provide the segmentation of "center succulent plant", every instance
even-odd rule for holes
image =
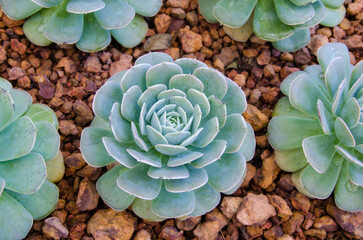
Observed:
[[[63,155],[59,152],[60,138],[57,131],[58,123],[57,117],[53,111],[45,105],[37,104],[32,104],[32,99],[30,95],[24,91],[12,88],[11,84],[0,77],[0,214],[0,240],[16,240],[25,238],[32,225],[34,219],[41,219],[48,215],[56,206],[58,199],[58,187],[50,181],[59,181],[62,177],[64,172]],[[47,169],[48,167],[48,180],[47,178]]]
[[[217,71],[196,60],[183,58],[175,61],[168,55],[161,53],[150,53],[139,58],[131,69],[116,74],[96,93],[93,104],[95,118],[89,128],[84,129],[81,138],[81,151],[88,164],[97,167],[103,167],[116,161],[120,163],[102,176],[97,183],[97,189],[106,204],[115,210],[122,211],[131,205],[134,212],[142,218],[153,221],[158,221],[168,218],[176,218],[188,216],[200,216],[213,209],[220,202],[220,193],[231,194],[238,189],[244,178],[246,171],[246,161],[253,158],[255,146],[254,133],[252,128],[241,115],[246,110],[246,98],[240,87]]]
[[[200,12],[209,23],[219,23],[223,25],[225,32],[237,41],[247,41],[253,32],[260,38],[269,41],[273,42],[273,46],[280,51],[289,52],[294,52],[308,44],[310,40],[310,35],[309,28],[314,26],[320,23],[325,26],[332,27],[340,23],[345,15],[344,0],[199,0]]]
[[[155,15],[159,10],[162,4],[162,0],[98,0],[0,0],[1,6],[6,15],[13,19],[18,20],[30,17],[25,23],[23,27],[24,32],[28,39],[36,45],[42,46],[46,46],[54,42],[58,44],[75,44],[80,50],[90,52],[98,51],[108,46],[111,41],[111,35],[123,46],[129,48],[136,46],[144,39],[148,29],[148,25],[142,16],[150,17]]]
[[[280,168],[286,171],[293,172],[292,179],[297,189],[308,196],[313,198],[324,199],[329,197],[335,188],[335,202],[341,209],[349,211],[363,211],[363,61],[361,61],[353,68],[350,63],[348,48],[342,43],[329,43],[320,48],[318,52],[319,65],[308,66],[304,71],[296,72],[287,77],[281,85],[281,91],[288,97],[283,97],[278,103],[274,111],[273,117],[268,128],[269,139],[271,146],[275,149],[276,161]]]

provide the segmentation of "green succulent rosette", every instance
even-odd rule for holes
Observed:
[[[363,91],[363,61],[359,62],[355,67],[351,66],[348,48],[342,43],[329,43],[320,48],[318,52],[318,58],[320,65],[314,65],[306,67],[305,71],[296,72],[288,76],[281,85],[281,91],[287,96],[280,99],[274,111],[272,119],[268,127],[268,137],[271,145],[275,150],[276,161],[280,168],[289,172],[293,172],[292,179],[297,189],[308,196],[313,198],[324,199],[328,198],[335,188],[335,202],[338,207],[347,211],[363,211]]]
[[[337,26],[345,16],[344,0],[199,0],[199,4],[200,12],[209,23],[219,23],[223,25],[225,32],[235,40],[244,42],[248,40],[253,32],[260,38],[272,42],[273,46],[277,49],[284,52],[293,52],[307,45],[310,41],[310,35],[309,28],[319,24],[330,27]]]
[[[184,58],[174,61],[169,55],[162,53],[150,53],[139,58],[131,69],[116,74],[96,93],[93,104],[95,117],[90,127],[83,130],[81,138],[81,151],[88,164],[97,167],[103,167],[116,161],[120,164],[99,178],[96,187],[105,204],[120,212],[131,205],[134,212],[142,218],[153,221],[190,216],[200,216],[216,207],[220,200],[220,193],[231,194],[240,187],[246,172],[246,161],[253,158],[255,146],[254,133],[252,128],[241,115],[246,110],[246,98],[240,87],[217,71],[197,60]]]
[[[54,112],[47,106],[40,104],[32,104],[32,99],[30,95],[23,90],[13,89],[11,84],[4,79],[0,78],[0,240],[11,240],[24,239],[31,228],[34,219],[37,220],[45,217],[53,211],[58,201],[58,187],[50,181],[59,181],[63,175],[64,171],[63,157],[59,151],[60,139],[57,131],[58,121]],[[47,178],[47,169],[52,175]]]
[[[154,16],[159,10],[162,4],[162,0],[88,0],[0,0],[1,7],[6,15],[13,19],[18,20],[28,18],[24,24],[23,29],[26,36],[33,44],[41,46],[47,46],[53,42],[60,44],[75,44],[80,50],[88,52],[95,52],[105,48],[111,43],[111,36],[124,47],[131,48],[142,42],[148,30],[148,25],[142,16],[149,17]]]

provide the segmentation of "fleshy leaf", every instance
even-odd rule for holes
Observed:
[[[180,154],[188,150],[186,148],[182,146],[173,145],[167,144],[158,144],[156,145],[155,146],[156,150],[161,153],[166,155],[170,155],[171,156]]]
[[[318,99],[317,106],[318,114],[320,123],[325,134],[331,134],[334,130],[334,117],[328,110],[324,105],[320,99]]]
[[[335,122],[335,131],[336,135],[340,142],[346,146],[351,147],[355,147],[356,143],[354,137],[350,131],[349,127],[347,125],[342,119],[338,117]]]
[[[105,5],[104,1],[100,0],[71,0],[68,4],[66,8],[67,11],[71,13],[81,14],[92,13],[90,12],[95,12],[104,8],[106,6]]]
[[[9,160],[17,158],[24,156],[30,152],[34,146],[36,138],[36,128],[34,124],[29,117],[24,116],[18,119],[9,125],[4,129],[0,133],[0,162]],[[11,149],[11,151],[8,150]]]
[[[176,179],[166,180],[165,185],[166,190],[169,192],[177,193],[191,191],[199,188],[206,184],[208,181],[208,176],[206,172],[203,168],[198,169],[193,167],[192,166],[187,164],[186,166],[190,175],[188,178],[182,179]]]
[[[111,127],[113,134],[118,141],[123,142],[128,142],[133,140],[131,129],[131,123],[124,118],[121,113],[121,104],[117,102],[115,102],[113,106],[111,111],[110,118]]]
[[[34,153],[30,153],[25,156],[14,160],[4,162],[0,162],[0,176],[5,180],[6,184],[5,188],[19,193],[28,194],[36,192],[41,186],[45,180],[47,172],[46,167],[44,160],[40,154]]]
[[[191,102],[193,107],[198,104],[202,112],[202,119],[210,113],[210,106],[209,101],[205,94],[195,89],[192,88],[187,91],[187,99]]]
[[[140,107],[142,107],[145,102],[146,104],[146,108],[149,109],[157,101],[157,97],[161,92],[166,90],[167,88],[165,85],[161,84],[157,84],[149,87],[148,87],[146,91],[144,91],[140,97],[137,102]]]
[[[87,162],[90,165],[94,167],[102,167],[114,162],[115,160],[110,156],[105,147],[102,140],[103,137],[108,137],[112,138],[113,136],[112,132],[100,128],[90,127],[84,129],[81,135],[80,147],[83,157]]]
[[[228,89],[226,95],[221,99],[224,104],[225,102],[227,109],[227,114],[229,115],[233,113],[237,113],[241,114],[246,110],[247,106],[246,96],[245,95],[242,89],[234,82],[230,79],[226,77],[227,86],[228,84]]]
[[[342,158],[337,154],[335,154],[328,169],[323,173],[318,173],[310,164],[301,170],[292,174],[292,179],[295,185],[299,191],[304,192],[311,196],[315,198],[321,199],[325,199],[330,196],[333,191],[339,176],[340,171],[342,164],[341,166]]]
[[[327,107],[330,105],[329,101],[320,89],[318,85],[309,77],[305,75],[300,75],[292,82],[290,86],[289,99],[292,105],[296,108],[301,111],[317,118],[318,117],[317,102],[319,98]]]
[[[137,161],[128,153],[126,149],[133,147],[135,147],[134,144],[121,143],[114,139],[109,137],[104,137],[103,136],[102,141],[109,155],[122,165],[128,168],[132,168],[136,166],[137,165]]]
[[[131,129],[134,140],[134,141],[139,148],[145,151],[147,151],[151,148],[150,144],[140,137],[139,133],[136,126],[134,122],[131,122]]]
[[[254,13],[254,19],[253,23],[254,27],[254,32],[259,38],[270,41],[277,41],[285,38],[292,35],[294,31],[294,27],[284,24],[279,18],[277,14],[275,9],[274,2],[270,0],[259,0],[256,6]]]
[[[150,166],[140,163],[135,168],[129,169],[121,173],[121,174],[117,179],[117,185],[124,191],[139,198],[147,200],[152,200],[158,196],[161,189],[162,183],[161,179],[155,179],[148,176],[147,173]]]
[[[302,48],[307,45],[310,41],[310,32],[308,28],[304,29],[296,29],[292,35],[288,37],[278,41],[272,43],[273,47],[277,49],[282,52],[294,52]],[[284,0],[287,1],[289,0]]]
[[[336,205],[340,208],[346,211],[354,212],[355,211],[361,211],[362,208],[363,210],[363,188],[355,185],[351,182],[350,182],[348,174],[348,164],[344,163],[336,186],[335,191],[334,197]]]
[[[187,168],[183,165],[175,167],[168,167],[166,163],[166,159],[165,156],[162,162],[162,166],[161,168],[151,167],[150,168],[147,174],[151,177],[155,179],[184,179],[189,177],[190,176]]]
[[[111,113],[112,108],[115,102],[121,103],[123,95],[120,86],[117,82],[111,81],[103,85],[96,93],[93,101],[93,105],[92,107],[95,114],[97,116],[107,121],[109,120],[109,117]]]
[[[5,14],[11,18],[12,19],[16,20],[20,20],[28,17],[32,15],[41,9],[42,7],[32,1],[26,0],[1,0],[0,3],[1,3],[1,7]]]
[[[148,26],[146,21],[141,16],[137,15],[135,15],[135,16],[129,24],[125,27],[117,29],[111,30],[111,33],[115,40],[123,46],[127,48],[132,48],[140,44],[144,39],[146,35],[148,30]]]
[[[192,145],[199,148],[203,148],[205,147],[214,140],[217,135],[219,131],[219,127],[218,118],[216,117],[208,121],[203,127],[203,129],[197,138],[193,143]]]
[[[60,139],[59,135],[57,131],[53,126],[53,125],[46,121],[39,121],[41,122],[36,122],[35,125],[37,130],[36,135],[36,139],[32,152],[39,153],[43,157],[45,161],[48,161],[52,159],[57,155],[60,145]]]
[[[199,9],[204,18],[210,23],[217,23],[218,21],[215,16],[213,12],[213,9],[215,5],[220,1],[218,0],[200,0],[198,1],[199,7]]]
[[[134,85],[125,92],[122,100],[121,107],[121,113],[123,117],[127,120],[131,122],[138,122],[141,108],[140,107],[137,103],[138,100],[142,94],[142,92],[138,86]]]
[[[82,35],[80,39],[76,44],[77,48],[83,51],[88,52],[96,52],[101,50],[105,48],[110,44],[111,40],[111,35],[110,31],[103,28],[101,26],[98,22],[94,16],[94,14],[85,14],[84,19],[84,25]]]
[[[174,64],[175,63],[181,67],[182,69],[184,74],[192,74],[195,70],[196,69],[200,67],[207,67],[207,65],[202,62],[195,59],[185,58],[181,58],[176,60],[175,60]]]
[[[154,66],[163,62],[173,62],[173,60],[171,56],[167,54],[160,52],[151,52],[140,57],[135,61],[135,65],[144,64],[149,64],[153,66]]]
[[[298,149],[282,150],[275,150],[275,160],[279,167],[283,170],[287,172],[294,172],[299,170],[307,165],[308,163],[302,148],[296,148]]]
[[[247,129],[247,133],[242,144],[242,145],[238,151],[244,155],[247,161],[251,160],[254,156],[255,152],[256,144],[254,131],[251,125],[247,122],[246,121]]]
[[[162,3],[162,0],[152,0],[144,1],[132,0],[128,0],[128,4],[130,5],[135,9],[136,13],[146,17],[151,17],[157,14],[157,13],[161,7]]]
[[[103,28],[108,30],[112,29],[116,29],[124,27],[131,22],[135,15],[135,10],[125,2],[121,0],[104,0],[102,1],[106,4],[105,7],[100,10],[95,12],[95,16],[98,21]]]
[[[70,13],[66,11],[66,6],[68,3],[68,1],[63,1],[62,3],[54,12],[49,18],[47,22],[43,25],[43,32],[44,36],[53,42],[60,44],[73,44],[79,41],[81,37],[83,29],[84,19],[83,14],[78,14]]]
[[[326,15],[326,9],[324,5],[321,1],[315,1],[312,5],[314,9],[315,15],[308,21],[302,24],[295,25],[294,27],[297,28],[308,28],[313,27],[320,23],[325,17]]]
[[[204,86],[203,87],[203,82],[196,77],[192,75],[186,74],[178,74],[180,75],[176,75],[171,78],[169,84],[169,89],[171,89],[175,88],[180,90],[186,93],[189,89],[195,89],[201,92],[203,92]]]
[[[235,152],[240,149],[246,136],[247,132],[247,126],[245,121],[241,114],[232,114],[228,116],[227,117],[227,118],[225,126],[221,129],[216,138],[216,139],[225,140],[227,143],[227,147],[225,150],[226,153],[231,153]]]
[[[318,135],[323,133],[318,120],[308,119],[290,116],[279,116],[272,119],[268,127],[268,138],[270,143],[272,147],[278,150],[285,150],[294,149],[302,146],[302,140],[307,137],[315,135]],[[299,130],[304,129],[304,132]]]
[[[173,193],[168,192],[165,188],[162,188],[157,198],[152,201],[152,211],[158,216],[165,218],[176,218],[184,216],[192,213],[194,209],[196,204],[196,200],[193,192]]]
[[[219,99],[213,95],[212,95],[208,97],[210,108],[210,112],[207,116],[202,119],[202,123],[201,124],[203,125],[208,121],[213,118],[216,117],[218,118],[219,126],[220,128],[224,127],[225,124],[227,119],[227,109],[226,104],[225,104]]]
[[[333,59],[332,59],[327,68],[325,74],[325,83],[332,97],[333,96],[334,96],[343,80],[345,79],[347,70],[345,68],[345,63],[343,58],[341,57],[337,57]]]
[[[310,4],[305,5],[301,6],[298,6],[293,3],[289,0],[274,0],[274,3],[277,15],[278,15],[280,20],[284,23],[288,25],[293,25],[302,24],[312,19],[315,14],[314,7]]]
[[[21,194],[14,192],[7,191],[7,193],[19,202],[32,216],[36,220],[42,219],[51,213],[55,208],[57,204],[59,195],[59,191],[56,185],[46,180],[42,185],[39,190],[34,193],[30,194]]]
[[[42,32],[42,28],[44,24],[49,18],[52,14],[54,9],[50,8],[51,9],[43,9],[39,11],[26,20],[23,26],[23,30],[25,35],[29,40],[31,42],[36,45],[41,46],[46,46],[51,45],[52,41],[45,37],[43,33]]]
[[[168,142],[164,136],[158,131],[154,128],[152,126],[148,125],[147,127],[146,125],[146,131],[148,138],[150,141],[152,145],[163,144],[168,144]]]
[[[240,27],[246,23],[253,11],[258,1],[256,0],[219,0],[212,10],[216,19],[224,25],[234,28]]]
[[[181,154],[173,156],[170,157],[168,161],[167,166],[172,167],[174,167],[186,164],[187,163],[189,163],[203,156],[204,154],[199,152],[193,151],[188,151]]]
[[[324,19],[319,23],[322,25],[328,27],[333,27],[339,24],[343,19],[345,15],[346,11],[344,5],[341,5],[338,9],[326,7],[326,15]]]
[[[361,187],[363,187],[363,173],[362,168],[361,168],[354,164],[348,164],[349,174],[349,179],[355,184]]]
[[[118,165],[113,168],[99,178],[96,185],[97,191],[99,193],[103,200],[108,206],[117,211],[122,211],[129,207],[133,201],[134,201],[135,197],[125,192],[119,188],[116,182],[117,179],[123,171],[128,170],[124,166]]]
[[[145,164],[156,167],[160,168],[161,166],[161,157],[159,153],[154,150],[154,149],[147,152],[144,152],[132,149],[127,149],[127,152],[134,158],[139,162],[145,163]]]
[[[304,139],[302,143],[303,149],[306,157],[308,161],[316,171],[320,173],[324,173],[328,168],[331,162],[332,157],[335,153],[334,145],[336,144],[337,140],[334,135],[319,135],[315,136],[311,136]]]
[[[354,128],[359,123],[360,117],[360,106],[358,102],[355,98],[350,98],[345,104],[341,112],[341,117],[345,123],[346,123],[349,128]]]
[[[135,214],[141,218],[142,218],[149,221],[161,221],[165,219],[166,218],[162,218],[156,215],[153,212],[151,208],[152,202],[152,200],[145,200],[138,198],[136,198],[133,203],[132,205],[132,209]]]
[[[182,71],[181,67],[174,63],[167,62],[163,62],[151,67],[146,73],[146,82],[148,87],[158,84],[162,84],[166,86],[169,86],[169,82],[171,78],[175,75],[182,74]]]
[[[192,148],[193,151],[197,151],[203,153],[202,157],[190,163],[192,165],[197,168],[201,168],[206,166],[220,159],[224,152],[226,148],[227,142],[223,140],[215,140],[205,147],[203,148]]]
[[[58,125],[59,125],[57,116],[53,110],[49,107],[47,105],[41,104],[32,104],[28,109],[24,115],[29,117],[35,123],[43,121],[46,121],[50,123],[54,128],[58,129]]]
[[[344,61],[345,66],[344,69],[349,70],[350,68],[350,62],[349,51],[346,45],[341,43],[336,42],[338,43],[331,43],[324,45],[320,47],[317,54],[318,60],[324,72],[326,72],[327,68],[331,61],[337,57],[342,57]]]
[[[246,166],[246,160],[242,153],[237,152],[230,154],[223,154],[220,160],[217,161],[204,167],[208,174],[209,179],[207,183],[215,189],[220,192],[225,192],[231,189],[237,183],[243,178],[243,174],[245,170]]]
[[[24,239],[30,230],[33,223],[33,219],[30,213],[17,201],[10,196],[4,191],[0,198],[0,212],[5,213],[0,215],[0,231],[4,237],[5,236],[4,240]]]
[[[0,113],[1,111],[0,120],[0,133],[4,126],[5,128],[14,114],[15,114],[14,103],[9,92],[7,92],[3,91],[0,87]]]
[[[335,148],[337,152],[349,162],[354,164],[360,167],[363,167],[363,162],[359,159],[354,156],[354,154],[352,154],[352,151],[350,151],[341,147],[341,146],[336,145]]]
[[[193,191],[196,201],[196,205],[193,212],[189,214],[190,217],[194,217],[203,215],[211,211],[219,204],[221,197],[220,193],[208,184],[205,184],[205,185]]]
[[[146,64],[138,64],[127,71],[127,72],[124,76],[121,81],[121,88],[124,93],[126,92],[134,86],[138,86],[141,91],[142,92],[146,90],[146,81],[145,77],[146,73],[151,66],[152,65]]]

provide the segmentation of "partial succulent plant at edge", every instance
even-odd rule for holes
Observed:
[[[4,79],[0,78],[0,239],[5,240],[16,240],[25,238],[31,227],[34,219],[41,219],[45,217],[53,211],[57,203],[59,194],[57,186],[51,182],[59,181],[62,178],[64,171],[63,155],[59,152],[60,138],[57,131],[58,121],[54,112],[47,106],[40,104],[32,104],[32,97],[23,90],[13,89],[11,84]]]
[[[154,16],[159,10],[162,4],[162,0],[88,0],[0,0],[1,7],[6,15],[11,18],[17,20],[28,18],[23,26],[24,33],[29,40],[36,45],[43,46],[47,46],[53,42],[60,44],[75,44],[80,50],[88,52],[95,52],[105,48],[111,43],[111,34],[123,47],[132,48],[142,42],[148,30],[148,25],[142,16],[149,17]]]
[[[348,48],[342,43],[329,43],[320,48],[318,52],[318,58],[320,65],[314,65],[306,67],[305,71],[296,72],[287,77],[281,85],[281,91],[287,96],[280,99],[274,111],[272,119],[268,127],[268,136],[270,144],[275,150],[276,161],[280,168],[289,172],[293,172],[292,179],[297,189],[311,198],[327,199],[334,190],[335,203],[338,207],[347,211],[358,211],[363,210],[363,61],[360,61],[354,68],[350,63]]]
[[[160,221],[167,218],[178,218],[188,216],[200,216],[212,210],[220,202],[220,193],[231,194],[240,187],[246,172],[246,161],[253,158],[255,146],[254,133],[252,128],[241,115],[246,110],[246,100],[243,91],[234,82],[198,60],[182,58],[175,61],[168,55],[161,53],[150,53],[139,58],[131,69],[119,73],[111,77],[105,85],[96,93],[93,104],[93,109],[96,115],[90,127],[83,130],[81,138],[81,151],[88,164],[99,168],[115,162],[120,163],[100,178],[97,183],[97,189],[104,202],[115,210],[122,211],[131,205],[134,212],[142,218],[153,221]]]
[[[200,12],[209,23],[219,23],[223,25],[225,32],[235,40],[244,42],[248,40],[253,33],[260,38],[271,42],[276,49],[286,52],[294,52],[308,44],[310,40],[310,35],[309,28],[319,24],[329,27],[337,26],[345,16],[344,0],[199,0],[199,4]]]

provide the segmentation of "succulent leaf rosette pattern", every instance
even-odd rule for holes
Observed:
[[[150,53],[139,58],[131,69],[115,74],[96,94],[92,105],[96,116],[89,128],[84,129],[81,138],[81,151],[86,161],[92,166],[103,167],[116,161],[120,163],[102,176],[97,183],[97,189],[104,202],[112,208],[119,211],[126,209],[131,205],[134,212],[142,218],[153,221],[190,216],[200,216],[213,209],[220,202],[220,193],[231,194],[238,189],[244,178],[246,171],[246,161],[253,158],[255,146],[254,133],[252,128],[241,115],[246,110],[246,100],[243,91],[234,82],[198,60],[182,58],[175,61],[168,55],[163,53]]]
[[[23,90],[13,89],[11,84],[4,79],[0,78],[0,239],[5,240],[15,240],[25,238],[31,227],[34,219],[41,219],[48,215],[55,207],[57,203],[59,194],[57,186],[50,181],[58,181],[63,177],[64,170],[63,157],[59,151],[60,139],[57,131],[58,121],[54,112],[47,106],[40,104],[32,104],[32,99],[30,95]]]
[[[296,72],[287,77],[281,85],[281,90],[286,96],[279,100],[268,128],[268,137],[271,145],[275,150],[276,163],[285,171],[292,172],[292,180],[299,191],[313,198],[323,199],[328,198],[335,188],[335,202],[339,208],[348,211],[358,211],[363,210],[363,95],[363,61],[359,62],[355,67],[351,66],[348,48],[342,43],[329,43],[319,49],[318,54],[319,65],[308,66],[304,71]]]
[[[24,33],[29,40],[36,45],[43,46],[47,46],[53,42],[60,44],[75,44],[80,50],[88,52],[95,52],[103,49],[109,45],[111,41],[111,36],[124,47],[131,48],[142,42],[148,30],[148,25],[142,16],[149,17],[154,16],[159,10],[162,4],[162,0],[149,0],[145,1],[141,0],[0,0],[1,6],[6,15],[13,19],[18,20],[28,18],[23,26]]]
[[[254,32],[258,38],[260,38],[271,42],[276,49],[286,52],[294,52],[308,44],[310,40],[310,35],[309,28],[319,24],[329,27],[337,26],[345,16],[344,0],[199,0],[199,4],[200,12],[208,22],[222,24],[226,33],[231,36],[234,40],[239,41],[246,42]]]

